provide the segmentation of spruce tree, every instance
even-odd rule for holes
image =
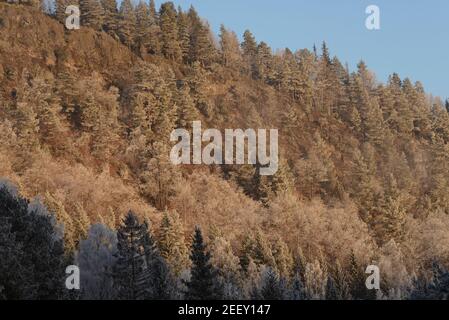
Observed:
[[[200,20],[198,19],[192,19],[191,22],[191,27],[190,52],[190,61],[193,62],[197,61],[203,66],[208,66],[215,61],[216,55],[216,50],[211,40],[211,34],[209,26]]]
[[[376,290],[368,290],[365,283],[366,279],[363,267],[359,265],[354,253],[355,252],[351,252],[349,262],[349,278],[351,285],[350,284],[351,290],[351,295],[353,299],[358,300],[376,300]]]
[[[248,30],[247,29],[244,33],[243,37],[243,41],[241,45],[244,61],[246,65],[245,67],[246,71],[252,74],[254,73],[256,67],[257,47],[257,43],[252,33]]]
[[[129,300],[143,299],[147,288],[144,267],[146,263],[145,256],[145,248],[148,244],[144,243],[146,235],[145,230],[139,222],[135,214],[131,210],[124,219],[122,224],[117,231],[117,251],[117,262],[114,268],[114,284],[118,294],[118,299]]]
[[[150,25],[148,37],[146,40],[147,48],[147,52],[150,54],[160,54],[161,50],[161,30],[159,24],[159,18],[156,9],[154,0],[150,0],[149,9],[149,17]]]
[[[188,15],[184,12],[182,11],[181,7],[178,7],[177,23],[179,44],[181,49],[182,57],[184,62],[188,62],[189,55],[190,51],[190,32]]]
[[[201,119],[199,113],[195,106],[194,100],[192,99],[190,89],[187,85],[183,85],[178,91],[177,94],[176,99],[178,118],[176,123],[178,128],[191,128],[193,121]]]
[[[123,43],[125,45],[129,48],[134,48],[136,32],[136,19],[135,10],[130,0],[123,0],[120,7],[119,14],[119,31],[118,31],[120,39]]]
[[[217,274],[210,262],[211,255],[207,251],[207,247],[203,240],[203,236],[199,227],[196,227],[192,246],[191,256],[190,256],[192,263],[191,276],[190,280],[186,283],[187,288],[186,297],[189,300],[216,300],[222,298],[221,289],[218,287]]]
[[[173,295],[173,291],[174,283],[173,278],[165,262],[158,252],[155,242],[149,228],[148,222],[140,223],[134,213],[130,210],[117,232],[118,245],[117,262],[114,268],[114,284],[118,294],[119,299],[130,300],[136,300],[147,299],[151,300],[162,299],[170,299]]]
[[[104,11],[103,7],[98,0],[79,0],[79,7],[81,15],[81,26],[93,28],[95,30],[101,30],[103,25]]]
[[[305,300],[306,298],[305,290],[304,286],[303,277],[298,273],[297,272],[293,278],[291,285],[290,284],[289,296],[288,296],[290,300]]]
[[[224,66],[240,71],[242,64],[242,56],[239,41],[235,32],[226,29],[224,25],[221,25],[220,30],[219,39],[220,37],[221,58],[221,62]]]
[[[188,262],[189,256],[187,247],[185,243],[183,228],[177,212],[169,212],[165,211],[163,216],[158,239],[158,245],[160,254],[166,261],[173,271],[175,275],[179,275],[182,271],[188,267],[189,261]]]
[[[257,48],[256,60],[255,77],[263,81],[268,82],[272,78],[273,68],[273,61],[271,48],[264,42],[261,42]]]
[[[151,20],[148,5],[144,1],[140,1],[135,10],[136,14],[136,48],[139,53],[147,53],[148,42],[150,35]]]
[[[283,300],[285,297],[285,282],[281,279],[279,277],[275,271],[271,268],[267,268],[267,269],[262,277],[262,281],[260,289],[258,291],[258,296],[253,298],[264,300]]]
[[[166,58],[174,61],[179,62],[182,57],[182,53],[179,41],[179,34],[177,22],[177,14],[175,9],[173,3],[170,2],[162,4],[159,15],[161,32],[162,34],[162,52]]]
[[[74,251],[79,240],[76,237],[76,226],[71,216],[67,212],[62,201],[52,194],[47,191],[45,195],[45,201],[49,209],[55,216],[58,222],[63,226],[64,234],[64,245],[66,252],[70,253]]]
[[[116,0],[101,0],[101,1],[104,11],[103,30],[113,37],[116,37],[118,32],[118,25],[119,21],[118,8]]]

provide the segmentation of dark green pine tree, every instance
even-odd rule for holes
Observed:
[[[277,274],[272,268],[268,268],[268,269],[264,276],[262,284],[257,297],[253,297],[262,300],[283,300],[285,295],[285,289],[284,280],[279,278]]]
[[[26,292],[27,288],[23,286],[26,282],[26,272],[21,264],[23,253],[23,249],[20,243],[17,242],[15,234],[11,230],[12,226],[8,222],[6,218],[0,216],[0,292],[0,301],[8,299],[13,300],[20,299],[26,296]]]
[[[186,282],[187,290],[186,295],[186,299],[191,300],[219,300],[222,296],[222,291],[217,280],[217,273],[210,261],[210,253],[206,251],[206,244],[204,243],[202,234],[200,228],[196,226],[192,247],[191,255],[190,257],[192,262],[191,277],[190,281]]]
[[[114,268],[114,284],[117,290],[119,299],[128,300],[132,300],[143,299],[148,294],[148,290],[147,286],[149,278],[145,272],[147,265],[147,260],[151,259],[151,250],[153,245],[151,242],[146,225],[141,225],[134,213],[130,211],[125,218],[122,224],[117,231],[117,236],[118,242],[117,247],[118,251],[117,256],[117,262]]]
[[[0,186],[0,222],[1,228],[0,235],[0,281],[3,297],[7,299],[29,299],[50,300],[62,298],[64,285],[65,267],[69,264],[73,264],[64,256],[62,237],[57,230],[54,217],[38,202],[30,204],[27,200],[23,199],[10,187]]]
[[[141,289],[140,291],[143,298],[149,300],[170,300],[174,295],[175,282],[173,277],[165,260],[160,255],[153,237],[150,231],[148,222],[144,222],[141,226],[142,234],[142,244],[144,260],[142,274],[138,276]]]
[[[359,265],[355,256],[354,252],[351,252],[349,264],[349,274],[351,283],[350,288],[351,286],[351,295],[353,299],[358,300],[376,300],[376,290],[368,290],[365,283],[366,279],[365,274],[363,268]]]
[[[173,298],[174,281],[173,277],[165,261],[159,253],[147,222],[140,224],[135,214],[130,211],[125,218],[117,233],[118,245],[117,262],[114,268],[114,282],[118,295],[118,299],[129,300],[139,300],[143,299],[154,300],[164,300]]]
[[[152,259],[147,271],[150,275],[149,289],[146,292],[145,299],[154,300],[168,300],[173,299],[176,293],[175,290],[176,286],[174,278],[165,260],[159,255],[155,255]]]
[[[343,270],[339,262],[337,260],[335,267],[332,278],[333,282],[334,282],[337,300],[349,300],[351,299],[350,288],[350,284],[347,277],[346,272],[347,271]]]
[[[332,63],[330,56],[329,50],[325,41],[324,43],[323,41],[322,46],[322,54],[321,58],[323,63],[325,63],[326,66],[330,67]]]
[[[327,280],[326,287],[326,300],[339,300],[338,295],[338,293],[334,279],[330,276],[329,275]]]
[[[298,273],[295,274],[295,275],[290,286],[289,297],[290,300],[304,300],[306,299],[306,295],[305,290],[303,277]]]

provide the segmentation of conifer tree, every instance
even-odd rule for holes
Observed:
[[[276,268],[280,276],[284,278],[288,278],[292,275],[293,265],[293,258],[287,245],[279,236],[275,242],[272,249],[274,258],[276,263]]]
[[[351,295],[353,299],[358,300],[368,300],[375,299],[375,292],[372,290],[368,290],[365,284],[365,280],[366,280],[363,268],[359,265],[354,253],[355,252],[351,252],[349,259],[349,278],[351,285],[350,284],[351,290]]]
[[[104,10],[103,29],[106,32],[110,35],[114,37],[116,37],[118,32],[118,25],[119,21],[118,6],[116,0],[101,0],[102,5]]]
[[[60,200],[49,192],[47,191],[45,197],[45,201],[50,211],[54,213],[58,222],[63,225],[64,235],[64,243],[65,251],[70,253],[74,251],[79,239],[76,239],[76,227],[72,217],[68,214],[61,200]]]
[[[148,53],[155,55],[161,53],[161,30],[159,25],[159,21],[158,14],[156,10],[154,0],[150,0],[149,11],[149,20],[150,24],[148,34],[146,40],[146,48]]]
[[[102,6],[98,0],[79,0],[79,7],[81,15],[81,26],[93,28],[95,30],[101,30],[103,25],[104,11]]]
[[[330,276],[329,275],[327,280],[326,287],[326,297],[325,295],[326,300],[338,300],[338,295],[334,279]]]
[[[334,283],[335,291],[335,296],[337,300],[347,300],[351,299],[350,288],[350,284],[348,280],[348,277],[345,269],[344,271],[341,265],[338,260],[333,268],[332,277]]]
[[[179,275],[182,271],[188,267],[189,261],[189,255],[187,247],[185,243],[183,228],[177,212],[169,212],[165,211],[162,220],[158,240],[158,245],[161,256],[165,259],[175,275]]]
[[[390,174],[387,182],[388,182],[385,192],[385,198],[383,206],[384,208],[381,218],[381,227],[382,229],[381,238],[384,244],[393,239],[398,243],[403,242],[406,213],[405,203],[407,199],[402,192],[398,188],[396,180],[392,174]]]
[[[239,256],[239,261],[243,271],[247,273],[250,262],[254,263],[252,259],[252,255],[254,248],[255,244],[254,243],[254,239],[251,234],[246,234],[241,242],[241,251],[240,249],[241,254]]]
[[[271,48],[264,42],[260,42],[257,48],[256,61],[256,73],[255,77],[269,83],[273,76],[274,71],[273,70],[273,61]]]
[[[163,4],[162,5],[159,14],[161,32],[162,36],[162,52],[165,57],[169,59],[174,61],[179,62],[182,57],[182,51],[180,45],[179,38],[179,34],[177,22],[177,15],[176,10],[172,2],[168,2]]]
[[[209,66],[213,62],[215,62],[216,56],[216,49],[211,39],[211,32],[209,26],[203,22],[199,20],[192,20],[191,23],[192,23],[190,49],[190,58],[191,62],[198,61],[203,66]]]
[[[374,101],[371,105],[366,115],[365,124],[365,136],[368,142],[369,142],[375,146],[382,146],[383,138],[385,135],[385,130],[383,126],[383,121],[382,112],[379,105],[377,101]]]
[[[31,86],[25,83],[24,79],[17,93],[18,97],[14,103],[14,112],[17,119],[17,135],[19,139],[19,143],[23,152],[32,150],[38,147],[39,143],[38,139],[39,127],[39,123],[38,116],[32,102],[36,93]]]
[[[201,66],[200,62],[197,61],[193,63],[191,73],[187,80],[189,84],[191,89],[191,93],[195,103],[196,108],[206,117],[211,117],[211,107],[204,92],[206,84],[208,74],[205,69]]]
[[[230,299],[232,300],[237,299],[241,299],[243,296],[243,280],[241,277],[241,268],[239,258],[235,256],[230,242],[224,238],[222,234],[218,234],[211,238],[211,242],[210,249],[212,254],[211,261],[212,265],[217,269],[220,284],[223,289],[223,297],[225,300]]]
[[[177,22],[179,43],[181,50],[183,61],[184,62],[188,62],[190,51],[190,32],[189,19],[187,13],[183,12],[181,7],[179,5],[178,9]]]
[[[445,142],[441,136],[435,135],[432,140],[431,150],[432,158],[430,172],[431,172],[430,187],[430,197],[432,201],[433,209],[436,210],[440,209],[449,214],[449,198],[448,194],[449,186],[447,176],[449,164],[448,157],[449,159],[449,144]]]
[[[89,216],[81,204],[77,203],[76,205],[77,217],[75,221],[76,229],[76,236],[78,242],[82,239],[86,239],[89,230],[91,225]]]
[[[260,229],[256,231],[254,242],[254,245],[252,254],[252,258],[253,258],[255,263],[259,265],[264,265],[269,266],[275,268],[276,264],[273,254],[268,241]]]
[[[324,265],[322,265],[317,259],[312,263],[307,263],[304,274],[304,278],[305,292],[307,299],[314,300],[320,300],[325,299],[326,292],[326,288],[328,277],[328,273]]]
[[[149,8],[147,4],[144,1],[140,1],[137,6],[135,10],[136,18],[136,29],[135,46],[139,53],[146,53],[148,46],[148,41],[150,36],[151,20]]]
[[[118,33],[121,40],[128,48],[133,48],[135,43],[136,29],[136,19],[135,10],[130,0],[123,0],[121,3],[119,13],[119,29]]]
[[[303,281],[303,277],[298,273],[296,273],[292,281],[289,292],[289,296],[288,296],[290,300],[305,300],[306,298],[305,290]]]
[[[198,110],[195,108],[195,104],[190,94],[190,87],[184,85],[178,90],[176,100],[178,117],[177,122],[177,128],[191,128],[193,121],[199,120],[200,118]]]
[[[235,32],[226,29],[224,25],[221,25],[219,39],[220,37],[221,59],[221,63],[226,67],[232,68],[236,70],[240,70],[242,66],[242,56],[239,41]]]
[[[247,29],[244,33],[243,37],[243,41],[241,45],[242,49],[242,52],[245,64],[246,64],[245,68],[247,72],[253,73],[255,69],[256,64],[257,48],[257,43],[252,33],[248,30]]]
[[[203,240],[203,237],[200,228],[196,226],[192,245],[191,258],[192,263],[191,276],[190,280],[186,284],[187,288],[186,297],[189,300],[215,300],[220,299],[222,295],[221,288],[218,287],[217,274],[210,261],[211,256],[207,249],[207,247]]]
[[[126,216],[122,224],[117,231],[117,251],[117,262],[114,268],[114,284],[120,299],[131,300],[143,299],[147,296],[151,279],[147,271],[148,262],[152,260],[155,249],[153,240],[149,234],[146,223],[140,224],[135,214],[130,211]]]
[[[262,281],[260,289],[256,292],[258,292],[257,296],[252,298],[263,300],[281,300],[285,299],[286,290],[284,280],[280,279],[276,272],[271,268],[267,268],[262,276],[261,282]]]

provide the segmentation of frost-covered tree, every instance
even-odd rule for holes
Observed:
[[[261,283],[258,285],[257,294],[252,298],[260,300],[284,300],[287,292],[286,283],[285,279],[279,277],[275,270],[269,267],[262,269]]]
[[[189,254],[188,249],[185,243],[184,232],[182,224],[180,220],[179,215],[176,211],[171,212],[164,212],[164,213],[159,230],[158,245],[159,251],[161,255],[166,261],[173,271],[175,275],[179,275],[184,270],[188,268],[189,264]]]
[[[116,298],[116,293],[113,284],[113,268],[116,262],[117,240],[116,233],[105,226],[100,224],[95,224],[90,228],[87,239],[80,242],[78,251],[76,255],[76,262],[81,271],[81,281],[82,295],[83,299],[92,300],[108,300]]]
[[[81,20],[80,22],[82,27],[88,27],[92,28],[96,30],[100,30],[102,29],[104,14],[104,10],[99,0],[79,0],[79,7],[81,15]]]

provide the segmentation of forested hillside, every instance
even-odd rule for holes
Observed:
[[[194,9],[176,8],[170,1],[157,8],[153,0],[133,5],[130,0],[123,0],[118,8],[115,0],[57,0],[53,3],[0,3],[0,177],[4,181],[0,190],[0,298],[11,299],[204,299],[402,299],[447,297],[449,257],[449,104],[425,92],[421,84],[392,73],[387,83],[380,83],[362,60],[352,72],[327,47],[273,52],[269,45],[245,31],[242,43],[234,32],[223,26],[217,36]],[[194,120],[200,120],[205,128],[279,128],[280,166],[275,176],[260,176],[255,165],[191,165],[173,166],[170,161],[170,132],[175,128],[190,128]],[[61,289],[66,264],[77,264],[85,275],[81,280],[83,290],[74,295]],[[381,290],[376,292],[365,290],[365,267],[372,263],[381,269]],[[71,4],[80,5],[81,30],[66,30],[64,9]],[[23,279],[15,276],[17,268],[24,268]],[[42,237],[37,244],[30,243],[31,236]]]

